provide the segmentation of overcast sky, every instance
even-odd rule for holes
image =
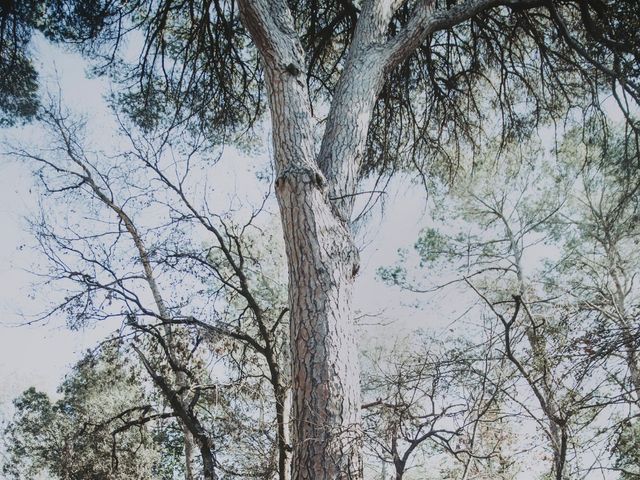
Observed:
[[[26,231],[28,218],[36,209],[38,197],[30,167],[3,156],[0,160],[0,223],[2,230],[0,237],[0,410],[6,415],[12,399],[31,385],[51,393],[80,354],[114,329],[116,325],[98,325],[82,331],[68,331],[63,317],[56,317],[45,323],[39,323],[32,326],[17,326],[32,319],[43,310],[48,292],[31,286],[37,279],[30,271],[37,270],[38,257],[30,234]],[[401,307],[407,300],[375,280],[375,271],[380,265],[393,263],[398,248],[412,243],[417,235],[424,216],[424,194],[420,187],[410,189],[405,182],[401,188],[392,187],[386,197],[386,209],[383,223],[380,216],[374,218],[360,236],[363,248],[361,273],[356,295],[356,305],[366,313],[383,312],[386,320],[394,318],[402,323],[415,322],[416,314],[420,323],[429,324],[415,309]],[[74,113],[89,116],[89,133],[99,141],[109,139],[108,131],[114,126],[102,98],[108,90],[108,82],[100,79],[88,79],[85,71],[86,65],[79,56],[52,46],[41,39],[34,41],[35,56],[39,59],[44,89],[57,93],[59,83],[64,102]],[[37,126],[0,131],[0,141],[25,146],[36,144],[42,139],[42,133]],[[243,172],[235,172],[236,182],[242,182]]]
[[[42,299],[47,293],[31,287],[36,278],[30,271],[35,268],[34,261],[33,240],[27,231],[27,218],[32,214],[37,204],[36,191],[29,167],[11,160],[3,154],[0,158],[0,224],[2,231],[0,238],[0,402],[5,404],[31,384],[52,393],[64,374],[68,365],[84,350],[95,342],[95,338],[103,333],[105,329],[101,328],[80,332],[70,332],[65,328],[63,318],[53,319],[49,323],[25,327],[15,326],[30,320],[44,308]],[[58,78],[63,93],[71,108],[80,112],[98,112],[103,110],[101,96],[107,84],[103,81],[86,79],[84,68],[78,57],[51,46],[43,41],[35,41],[33,47],[41,66],[43,84],[53,92],[57,91]],[[16,128],[0,132],[0,142],[27,145],[41,136],[41,131],[34,126],[26,128]],[[5,152],[8,146],[2,145],[0,152]]]

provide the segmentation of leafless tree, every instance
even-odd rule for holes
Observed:
[[[63,312],[79,325],[112,317],[122,317],[123,338],[129,337],[147,372],[184,428],[187,479],[198,478],[193,457],[198,450],[205,478],[218,478],[217,469],[224,468],[217,459],[214,439],[220,436],[206,424],[201,409],[203,397],[222,387],[209,377],[202,363],[212,355],[223,358],[240,373],[237,382],[254,377],[266,379],[272,390],[267,409],[275,414],[277,463],[271,468],[287,479],[291,447],[288,435],[288,371],[281,366],[288,339],[281,329],[288,312],[277,278],[265,281],[264,261],[250,244],[251,223],[264,204],[249,214],[248,224],[237,226],[207,209],[206,203],[196,206],[188,196],[193,158],[200,153],[198,144],[185,153],[169,150],[168,137],[146,141],[122,125],[129,150],[111,157],[101,152],[91,152],[83,143],[82,126],[55,105],[42,113],[42,122],[49,128],[53,142],[51,148],[38,151],[14,150],[12,154],[35,165],[47,195],[64,200],[71,212],[83,212],[70,218],[68,224],[48,218],[45,212],[32,225],[51,267],[45,282],[65,288],[70,293],[44,317]],[[276,245],[274,254],[276,276],[278,252]],[[249,388],[237,390],[244,396]],[[269,469],[259,475],[270,476]]]

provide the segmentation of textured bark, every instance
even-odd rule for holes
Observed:
[[[358,361],[351,314],[352,285],[357,258],[347,224],[337,217],[328,197],[324,177],[316,166],[312,155],[310,109],[302,82],[289,72],[270,68],[267,72],[272,115],[274,123],[274,140],[277,177],[276,192],[280,206],[288,259],[291,330],[293,407],[293,479],[361,478],[361,464],[359,453],[359,408],[360,402]]]
[[[360,165],[362,164],[370,121],[378,94],[384,83],[384,74],[389,65],[387,53],[382,44],[390,20],[395,10],[403,2],[396,0],[392,2],[383,2],[371,1],[364,4],[348,54],[343,71],[336,86],[327,120],[318,158],[318,164],[326,178],[330,190],[329,195],[340,217],[348,222],[350,218]]]
[[[361,478],[361,466],[359,457],[360,429],[359,409],[360,401],[358,360],[351,311],[354,256],[350,237],[343,224],[338,221],[326,201],[326,196],[317,183],[315,175],[302,171],[280,178],[278,189],[286,240],[291,246],[289,257],[291,317],[291,339],[293,351],[292,381],[295,395],[293,407],[295,429],[293,478],[298,479],[336,478]]]
[[[312,138],[311,112],[306,86],[298,73],[304,63],[304,56],[291,26],[293,21],[282,3],[245,5],[244,20],[260,48],[264,63],[272,119],[276,175],[276,192],[280,207],[288,261],[291,333],[293,412],[293,455],[292,478],[297,479],[359,479],[362,474],[360,454],[360,396],[358,359],[353,327],[351,303],[353,281],[357,265],[357,253],[354,248],[348,223],[337,215],[329,197],[326,180],[315,159]]]
[[[305,56],[285,0],[239,0],[241,17],[257,48],[263,63],[272,124],[277,197],[281,213],[289,271],[293,412],[292,479],[362,479],[359,368],[351,304],[354,279],[360,265],[350,228],[353,201],[374,105],[388,72],[402,62],[434,31],[451,26],[502,2],[494,0],[479,0],[434,13],[435,1],[418,2],[412,19],[404,32],[388,40],[386,35],[390,20],[403,0],[370,0],[363,3],[352,42],[332,100],[320,149],[313,143],[313,129],[309,95],[302,73],[306,71]]]

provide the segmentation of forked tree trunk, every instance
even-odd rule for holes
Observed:
[[[262,54],[273,129],[274,160],[276,172],[276,193],[280,208],[288,263],[291,334],[292,388],[292,478],[296,480],[362,479],[359,370],[351,307],[353,282],[359,261],[348,223],[332,204],[329,193],[332,189],[316,162],[313,139],[312,118],[308,92],[303,77],[304,54],[293,28],[293,22],[286,6],[280,2],[242,2],[243,18]],[[345,162],[354,161],[346,156]]]
[[[289,271],[293,409],[293,432],[292,479],[332,480],[362,479],[359,368],[351,306],[353,284],[359,262],[349,225],[354,196],[373,108],[387,72],[399,64],[435,30],[468,17],[496,0],[481,0],[467,8],[459,8],[446,17],[433,16],[434,1],[421,2],[415,9],[415,16],[402,34],[390,39],[386,38],[389,22],[402,0],[368,1],[363,4],[342,73],[335,89],[320,148],[315,148],[309,94],[304,73],[307,69],[305,56],[286,0],[238,0],[242,20],[257,48],[263,63],[273,131],[274,160],[276,173],[276,193],[280,207]]]
[[[300,79],[289,71],[268,69],[266,74],[272,115],[276,172],[276,193],[280,207],[288,262],[290,307],[293,405],[293,456],[292,479],[361,479],[360,438],[360,399],[358,355],[354,336],[351,304],[353,283],[358,261],[348,224],[339,217],[329,198],[326,182],[314,159],[311,130],[311,115],[305,91]]]

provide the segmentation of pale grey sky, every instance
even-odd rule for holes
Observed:
[[[3,155],[0,158],[0,224],[2,231],[0,238],[0,411],[4,411],[13,398],[26,388],[32,385],[52,393],[69,366],[81,352],[95,343],[95,338],[107,332],[103,326],[80,332],[70,332],[65,328],[63,318],[52,319],[49,323],[27,327],[16,327],[42,311],[47,292],[31,288],[35,278],[29,271],[33,269],[37,257],[32,249],[34,241],[28,232],[26,219],[32,214],[37,204],[37,193],[29,167],[14,161]],[[54,47],[40,39],[35,40],[33,47],[40,64],[44,85],[55,94],[60,84],[65,100],[73,110],[84,113],[105,111],[101,96],[107,85],[103,80],[86,78],[83,65],[78,56]],[[42,133],[35,125],[24,128],[14,128],[0,132],[0,143],[29,145],[42,139]],[[0,152],[6,151],[7,147],[2,146]]]
[[[48,292],[31,289],[30,284],[36,278],[26,271],[35,267],[38,257],[29,246],[34,243],[27,231],[25,219],[36,208],[37,192],[28,166],[0,158],[0,275],[0,420],[9,413],[11,400],[27,387],[33,385],[52,394],[71,365],[85,349],[92,347],[97,341],[115,328],[116,324],[101,324],[82,331],[70,331],[65,328],[64,317],[53,318],[49,323],[25,327],[15,327],[43,309]],[[469,305],[452,291],[441,292],[434,300],[433,307],[422,310],[410,307],[416,300],[415,296],[383,285],[375,279],[376,268],[396,262],[396,249],[412,245],[421,229],[429,221],[423,210],[425,194],[421,186],[413,186],[405,179],[396,179],[386,195],[386,207],[383,217],[375,213],[360,236],[363,246],[361,271],[356,290],[355,303],[357,309],[370,314],[381,312],[383,321],[394,321],[393,334],[399,334],[417,326],[428,328],[443,327]],[[65,104],[75,113],[89,116],[89,133],[97,143],[108,142],[114,125],[102,99],[109,86],[105,80],[86,78],[85,65],[78,55],[67,53],[39,39],[34,44],[46,84],[55,93],[59,81]],[[42,136],[36,125],[22,129],[14,129],[0,132],[0,139],[35,145]],[[235,169],[224,182],[245,186],[247,181],[255,181],[253,171],[241,162],[229,162]],[[372,337],[378,332],[391,330],[371,328],[367,334]]]
[[[38,254],[33,248],[33,240],[28,232],[26,220],[37,207],[38,189],[35,185],[29,167],[2,156],[0,160],[0,224],[2,228],[0,239],[0,412],[7,413],[11,400],[26,388],[33,385],[52,394],[68,369],[81,353],[115,328],[115,324],[94,326],[82,331],[70,331],[65,328],[64,318],[55,317],[45,324],[29,326],[15,326],[31,319],[44,308],[48,292],[31,287],[36,277],[27,270],[37,270]],[[396,250],[414,241],[423,222],[423,194],[421,187],[407,188],[406,182],[396,182],[387,195],[384,221],[375,215],[362,236],[363,242],[366,246],[362,256],[363,263],[356,296],[356,306],[367,313],[383,312],[386,319],[394,318],[405,324],[412,317],[420,323],[424,322],[424,313],[417,316],[416,310],[402,305],[410,300],[375,281],[375,272],[378,266],[394,262]],[[108,90],[108,83],[102,79],[86,79],[86,65],[78,55],[66,52],[38,38],[33,44],[39,61],[44,87],[56,95],[59,85],[64,102],[75,114],[88,116],[88,130],[95,143],[108,142],[114,125],[102,97]],[[42,133],[36,125],[0,131],[0,140],[21,145],[37,145],[42,139]],[[245,167],[232,172],[233,183],[242,184],[250,178],[255,182],[255,175]]]

